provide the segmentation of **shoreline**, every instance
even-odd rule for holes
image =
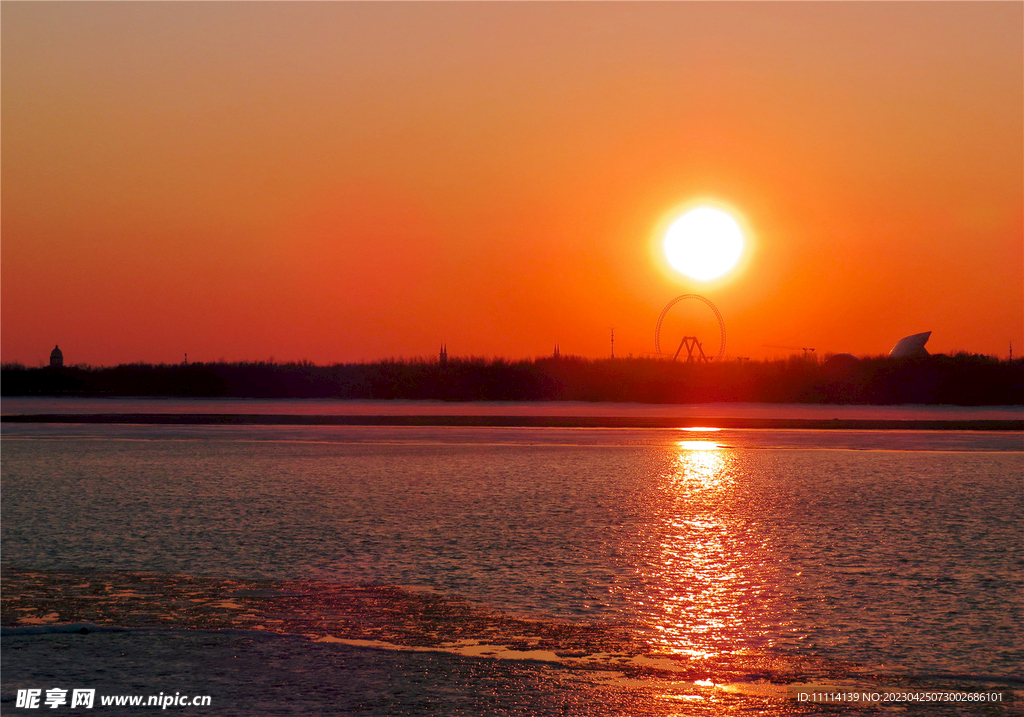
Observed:
[[[1,423],[128,424],[157,425],[264,425],[387,426],[516,427],[589,428],[686,428],[707,427],[740,429],[861,430],[1024,431],[1024,420],[1006,419],[830,419],[723,417],[589,416],[471,415],[312,415],[290,414],[139,413],[100,413],[84,414],[55,413],[51,414],[9,414],[0,416]]]

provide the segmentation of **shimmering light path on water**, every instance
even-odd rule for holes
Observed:
[[[735,503],[743,498],[735,482],[736,460],[732,452],[713,440],[680,440],[678,455],[671,471],[661,474],[646,490],[650,497],[652,518],[646,543],[639,553],[638,569],[643,575],[643,589],[630,594],[636,612],[653,632],[655,646],[664,651],[706,657],[751,645],[766,646],[764,634],[783,625],[785,619],[773,614],[780,596],[768,536],[759,534],[756,525],[749,525]]]

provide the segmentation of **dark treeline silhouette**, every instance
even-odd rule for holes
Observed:
[[[987,356],[959,354],[954,356],[936,355],[910,359],[869,358],[857,361],[839,356],[821,363],[794,357],[787,360],[690,364],[651,359],[589,359],[566,357],[518,361],[451,358],[445,365],[423,360],[390,360],[373,363],[320,366],[309,363],[197,363],[185,365],[130,364],[113,367],[57,367],[29,368],[16,364],[5,364],[0,373],[2,396],[127,396],[279,398],[390,399],[461,401],[608,401],[654,403],[689,403],[722,402],[999,405],[1024,404],[1024,360],[1002,361]]]

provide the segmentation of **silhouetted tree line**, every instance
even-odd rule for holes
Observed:
[[[569,357],[517,361],[451,358],[446,365],[422,360],[391,360],[374,363],[320,366],[309,363],[197,363],[185,365],[134,364],[106,367],[29,368],[16,364],[5,364],[0,372],[0,388],[3,396],[124,396],[386,399],[462,401],[531,401],[544,400],[664,403],[745,402],[996,405],[1024,404],[1024,360],[1002,361],[987,356],[959,354],[954,356],[936,355],[910,359],[869,358],[858,361],[842,357],[820,363],[795,357],[787,360],[690,364],[644,358],[594,360]]]

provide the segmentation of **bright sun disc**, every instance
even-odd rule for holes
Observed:
[[[736,265],[743,248],[743,237],[739,226],[735,220],[726,213],[712,208],[703,207],[692,210],[674,222],[667,231],[664,242],[664,249],[669,262],[676,270],[697,280],[709,280],[720,276]]]

